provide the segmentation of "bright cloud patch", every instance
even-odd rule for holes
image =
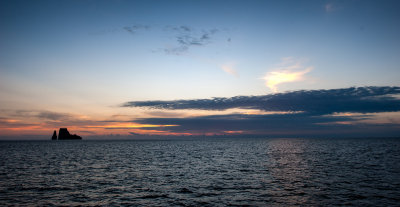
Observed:
[[[291,82],[300,81],[304,80],[304,75],[312,71],[313,67],[304,67],[301,61],[297,61],[292,58],[288,57],[290,58],[283,58],[281,63],[276,67],[270,70],[263,78],[265,81],[265,85],[270,88],[274,93],[278,92],[278,85],[284,83]]]
[[[236,77],[238,77],[239,76],[237,72],[234,68],[233,64],[225,64],[221,66],[221,69],[225,72]]]

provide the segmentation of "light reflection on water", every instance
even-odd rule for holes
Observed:
[[[136,141],[48,141],[0,142],[0,205],[18,204],[23,205],[89,205],[141,205],[145,206],[196,205],[215,206],[238,205],[262,206],[269,205],[363,205],[384,206],[397,205],[400,197],[400,139],[208,139],[202,140]]]

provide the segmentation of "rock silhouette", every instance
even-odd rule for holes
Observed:
[[[55,129],[53,135],[51,139],[53,140],[57,140],[57,136],[56,131]]]
[[[68,131],[67,128],[60,128],[59,131],[58,140],[79,140],[83,138],[75,134],[71,135]],[[56,131],[54,131],[52,138],[52,140],[57,140],[57,138]]]

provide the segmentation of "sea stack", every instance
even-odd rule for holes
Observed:
[[[71,135],[68,131],[67,128],[61,128],[59,129],[58,140],[79,140],[83,138],[75,134]],[[54,131],[52,138],[52,140],[57,140],[57,138],[56,131]]]
[[[57,140],[57,136],[56,131],[55,129],[53,135],[51,139],[53,140]]]

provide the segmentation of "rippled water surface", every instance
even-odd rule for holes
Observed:
[[[0,141],[0,205],[79,206],[126,206],[130,205],[139,206],[283,206],[303,205],[314,206],[350,205],[365,206],[395,206],[400,204],[400,139],[211,139],[189,140],[147,141]]]

